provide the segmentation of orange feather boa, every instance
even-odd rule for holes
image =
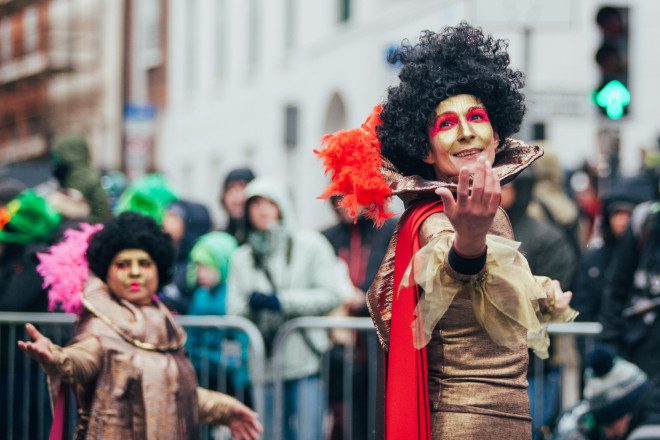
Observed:
[[[323,136],[322,143],[325,147],[321,150],[314,150],[315,154],[324,161],[324,173],[330,175],[331,181],[320,198],[328,198],[334,195],[342,196],[340,206],[346,209],[352,217],[357,218],[358,214],[362,211],[379,226],[394,214],[387,209],[387,202],[393,193],[380,170],[382,160],[380,148],[380,142],[376,133],[376,126],[382,123],[380,116],[382,105],[378,104],[373,110],[365,122],[358,128],[340,131]]]

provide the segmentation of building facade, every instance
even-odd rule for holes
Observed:
[[[167,42],[166,22],[167,2],[163,0],[5,0],[0,3],[0,162],[7,168],[18,167],[17,178],[25,177],[25,161],[41,161],[45,165],[42,174],[47,173],[47,152],[59,135],[71,132],[83,133],[89,141],[94,165],[100,168],[124,170],[134,179],[155,168],[153,147],[159,118],[166,102]]]
[[[168,101],[158,137],[157,163],[182,195],[216,206],[220,183],[227,170],[239,165],[249,165],[259,174],[273,175],[288,182],[303,225],[320,228],[333,220],[327,202],[316,200],[326,182],[320,164],[312,153],[324,133],[360,124],[374,105],[384,98],[387,87],[396,82],[397,69],[386,62],[387,54],[405,38],[414,41],[422,29],[436,29],[465,20],[509,41],[512,64],[527,73],[528,116],[519,137],[530,140],[533,125],[542,123],[545,127],[547,147],[557,151],[566,167],[574,167],[599,153],[598,133],[605,128],[614,128],[620,138],[623,169],[633,171],[639,162],[639,147],[655,146],[660,128],[652,116],[660,90],[660,55],[648,42],[660,39],[660,31],[654,21],[660,14],[660,2],[647,2],[558,0],[554,2],[515,0],[319,0],[312,2],[297,0],[169,0]],[[598,82],[598,67],[593,58],[600,40],[595,15],[604,6],[629,7],[630,49],[629,69],[632,100],[628,114],[618,121],[605,120],[589,98]]]
[[[47,163],[47,151],[59,135],[75,131],[86,135],[92,148],[93,161],[97,165],[113,168],[119,166],[121,137],[121,38],[123,1],[107,2],[99,0],[6,0],[0,3],[0,161],[6,169],[19,168],[27,161]],[[37,180],[48,177],[46,164],[41,176],[32,176]]]

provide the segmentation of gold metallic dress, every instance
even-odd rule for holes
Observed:
[[[62,348],[54,344],[50,347],[55,356],[55,362],[42,365],[48,375],[53,402],[61,381],[73,383],[78,409],[78,418],[75,439],[155,440],[194,439],[199,435],[199,421],[212,424],[225,424],[237,400],[229,396],[198,387],[195,372],[184,351],[185,334],[162,303],[156,302],[148,306],[138,306],[110,295],[105,285],[96,278],[88,282],[84,302],[85,309],[78,323],[72,344]]]
[[[531,438],[531,421],[527,391],[528,347],[541,357],[546,357],[549,343],[545,326],[547,322],[569,322],[578,314],[570,309],[560,312],[554,309],[554,289],[550,279],[533,276],[524,257],[517,251],[518,243],[514,242],[510,223],[504,211],[499,210],[487,238],[487,263],[479,274],[468,276],[456,272],[448,265],[447,258],[454,236],[453,228],[444,213],[433,214],[426,219],[420,230],[420,241],[423,247],[416,253],[402,281],[403,285],[418,284],[424,292],[417,305],[412,330],[416,348],[427,347],[429,401],[431,412],[431,431],[433,440],[455,440],[485,439],[526,440]],[[393,289],[394,255],[397,238],[395,233],[379,272],[368,294],[368,303],[382,346],[388,351]],[[542,153],[537,147],[529,147],[515,141],[508,141],[507,148],[498,154],[494,167],[502,182],[510,180]],[[424,181],[417,177],[398,177],[393,174],[395,182],[391,185],[405,201],[414,200],[415,196],[442,186],[455,187],[455,183]]]

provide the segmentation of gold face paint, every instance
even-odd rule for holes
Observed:
[[[147,305],[151,303],[153,295],[155,295],[158,287],[158,271],[155,263],[148,253],[140,249],[125,249],[117,254],[113,259],[108,270],[106,282],[112,293],[121,298],[138,305]]]
[[[484,106],[474,95],[460,94],[445,99],[435,108],[436,119],[429,131],[430,142],[431,146],[429,155],[424,161],[435,166],[437,177],[458,175],[461,168],[466,167],[471,171],[480,155],[485,155],[488,161],[492,164],[495,156],[495,151],[499,141],[499,137],[494,131]]]

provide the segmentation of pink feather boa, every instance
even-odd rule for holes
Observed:
[[[43,278],[43,287],[48,289],[48,307],[51,312],[59,308],[65,312],[78,314],[82,313],[82,302],[84,287],[89,274],[89,267],[86,257],[86,253],[91,236],[103,228],[102,224],[93,225],[82,223],[79,230],[69,229],[64,232],[64,240],[50,247],[47,253],[41,253],[37,255],[40,263],[36,268]]]

